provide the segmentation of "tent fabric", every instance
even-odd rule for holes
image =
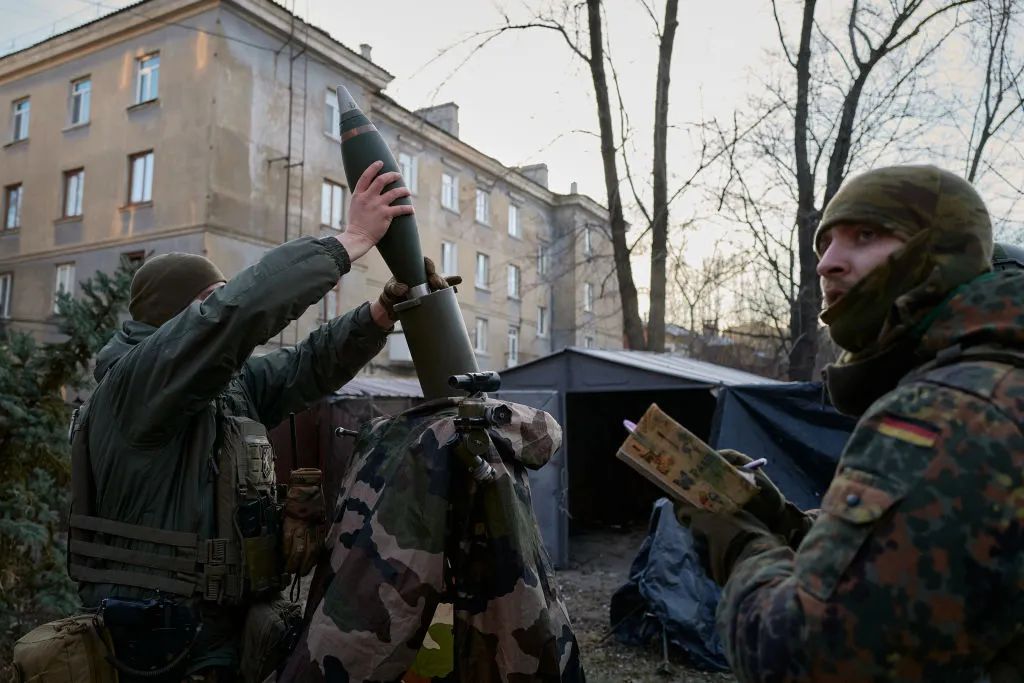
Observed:
[[[616,637],[623,643],[644,646],[653,638],[660,642],[663,632],[669,643],[685,652],[693,663],[703,668],[720,671],[728,670],[721,642],[715,628],[715,613],[721,590],[703,571],[691,532],[676,521],[672,502],[665,497],[655,502],[649,525],[649,533],[631,567],[628,582],[616,591],[611,600],[610,615]]]
[[[720,391],[712,425],[710,443],[717,449],[734,449],[754,458],[766,457],[765,472],[789,500],[803,509],[817,508],[833,476],[840,455],[856,422],[853,418],[841,414],[825,401],[821,383],[809,383],[724,387]]]

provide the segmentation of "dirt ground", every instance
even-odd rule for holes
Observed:
[[[609,633],[609,607],[611,595],[626,581],[630,565],[645,536],[646,528],[640,526],[629,529],[607,529],[572,535],[570,547],[570,568],[556,572],[556,578],[574,627],[580,647],[588,683],[664,683],[669,681],[683,683],[735,683],[731,675],[704,672],[688,666],[684,654],[671,650],[668,663],[664,664],[660,644],[653,643],[646,649],[622,645]]]

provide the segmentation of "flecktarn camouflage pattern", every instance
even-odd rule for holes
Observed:
[[[932,229],[949,235],[937,241],[950,246],[960,237],[962,263],[951,250],[915,254],[946,287],[929,289],[926,280],[907,301],[896,300],[887,323],[912,323],[888,367],[894,378],[870,372],[870,366],[854,356],[842,380],[866,385],[865,395],[875,392],[844,452],[816,522],[795,551],[765,533],[737,564],[724,589],[717,619],[727,654],[739,681],[846,683],[894,681],[920,682],[1024,681],[1024,344],[1024,271],[986,272],[985,225],[928,224],[910,240],[936,241],[919,237]],[[934,202],[934,195],[905,185],[904,203]],[[873,350],[882,355],[898,347],[883,331]],[[949,214],[966,216],[978,209],[971,199],[966,210]],[[877,387],[903,377],[891,391]]]
[[[442,399],[399,415],[370,422],[361,432],[356,445],[357,457],[344,482],[327,543],[331,554],[318,567],[310,593],[306,625],[280,681],[398,681],[416,661],[419,671],[406,680],[487,681],[583,681],[578,648],[566,611],[553,582],[553,573],[534,517],[526,469],[543,466],[561,444],[561,429],[544,411],[505,402],[513,411],[511,424],[487,429],[492,443],[487,459],[499,476],[493,481],[477,485],[453,453],[455,403]],[[446,666],[443,655],[431,657],[430,649],[445,650],[450,639],[454,662]],[[442,613],[431,628],[438,605],[454,604],[451,618]],[[454,621],[453,631],[443,625]]]

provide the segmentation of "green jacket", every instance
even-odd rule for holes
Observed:
[[[337,240],[303,237],[270,250],[257,264],[243,271],[201,303],[195,303],[159,328],[128,320],[97,357],[95,375],[99,383],[89,404],[89,451],[95,490],[95,515],[121,522],[198,533],[202,539],[215,534],[213,511],[214,474],[208,460],[216,437],[215,406],[219,398],[233,414],[249,417],[270,427],[347,383],[383,346],[387,333],[373,322],[367,304],[320,327],[297,346],[250,358],[253,349],[273,337],[325,295],[350,268],[348,255]],[[145,589],[83,582],[79,586],[84,605],[93,606],[107,596],[144,597],[153,592]],[[236,629],[242,611],[204,609],[204,629],[208,638]],[[124,541],[125,547],[145,552],[162,552],[150,543]],[[224,622],[223,630],[209,627],[207,620]]]

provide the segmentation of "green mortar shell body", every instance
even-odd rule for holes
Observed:
[[[341,113],[340,131],[342,160],[349,187],[353,191],[362,174],[374,161],[384,161],[380,173],[400,170],[388,146],[376,128],[355,104],[351,96],[343,86],[338,86],[339,109]],[[397,280],[413,287],[426,283],[426,275],[416,219],[414,215],[402,215],[393,219],[385,236],[378,242],[377,247],[388,267]],[[405,186],[404,179],[384,187],[384,191]],[[410,197],[395,200],[391,205],[412,204]]]
[[[406,337],[425,399],[430,399],[454,396],[463,396],[464,392],[451,388],[448,384],[448,378],[452,375],[478,371],[477,359],[453,288],[449,287],[397,305],[395,309]]]

